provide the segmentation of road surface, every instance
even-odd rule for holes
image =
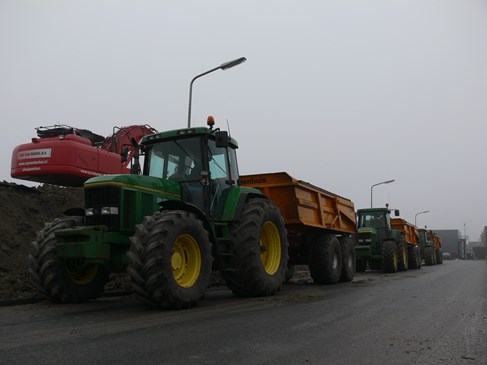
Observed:
[[[177,311],[160,311],[148,307],[131,296],[105,298],[89,303],[69,305],[56,305],[45,302],[0,308],[0,364],[348,364],[487,364],[487,264],[483,261],[445,261],[443,265],[425,266],[421,269],[391,274],[368,272],[357,275],[353,282],[330,286],[315,286],[301,279],[284,286],[276,296],[261,298],[237,298],[227,290],[211,290],[195,309]]]

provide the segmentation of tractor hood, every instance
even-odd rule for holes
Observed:
[[[149,192],[167,197],[169,199],[179,199],[181,194],[181,186],[179,182],[171,181],[157,178],[149,176],[121,174],[119,175],[105,175],[89,179],[85,182],[84,187],[86,189],[94,188],[100,186],[104,186],[123,187],[123,188]]]

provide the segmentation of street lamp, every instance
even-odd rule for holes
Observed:
[[[214,71],[221,69],[221,70],[225,70],[231,68],[240,64],[246,61],[246,57],[242,57],[237,59],[224,63],[219,66],[209,70],[203,73],[198,75],[193,78],[190,84],[189,99],[188,120],[188,128],[192,127],[191,126],[191,114],[192,92],[192,87],[195,80]]]
[[[416,224],[416,219],[417,215],[422,214],[428,213],[431,211],[429,210],[425,210],[427,211],[422,211],[415,214],[415,226]]]
[[[395,181],[395,179],[391,179],[393,180],[389,180],[377,183],[371,186],[371,209],[373,206],[373,187],[378,186],[376,185],[387,184],[391,183]]]

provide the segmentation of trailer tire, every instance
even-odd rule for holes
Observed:
[[[311,235],[310,246],[309,268],[312,279],[317,284],[334,284],[338,282],[341,276],[342,268],[342,253],[339,241],[334,235],[318,232]]]
[[[442,250],[440,249],[436,251],[436,260],[437,264],[443,264],[443,261]]]
[[[426,247],[425,246],[424,253],[425,265],[430,266],[435,264],[434,255],[435,255],[434,248],[430,246]]]
[[[417,246],[410,246],[412,245],[408,246],[408,268],[411,269],[419,269],[421,268],[421,264],[419,254],[419,247]]]
[[[398,271],[398,255],[396,242],[392,241],[385,241],[383,244],[383,271],[386,273],[394,273]]]
[[[56,254],[56,247],[57,240],[54,233],[59,230],[85,225],[85,217],[75,216],[63,218],[57,218],[52,223],[47,223],[44,227],[38,234],[36,239],[32,244],[32,249],[28,259],[29,267],[35,286],[39,289],[40,293],[50,300],[55,302],[64,303],[70,303],[81,302],[96,298],[102,295],[104,287],[108,280],[108,273],[104,266],[100,265],[92,265],[85,267],[80,266],[81,262],[77,259],[70,259],[66,260],[58,258]]]
[[[288,249],[287,232],[279,209],[272,201],[262,198],[250,199],[244,206],[239,220],[230,225],[230,239],[233,245],[234,267],[230,270],[223,270],[222,274],[226,281],[228,288],[232,290],[234,294],[244,296],[264,296],[271,295],[280,290],[282,284],[285,280],[288,258]]]
[[[157,212],[144,218],[142,222],[136,226],[136,232],[130,239],[131,245],[127,254],[129,261],[127,270],[132,279],[133,287],[137,297],[148,304],[161,308],[170,309],[180,309],[193,307],[204,294],[210,282],[212,261],[211,248],[207,232],[202,223],[194,214],[181,210]]]
[[[407,244],[403,241],[397,243],[398,261],[398,271],[406,271],[408,268],[408,253]]]
[[[341,237],[340,242],[342,258],[342,266],[340,280],[342,282],[348,282],[352,281],[355,275],[356,269],[356,255],[355,250],[354,243],[350,236],[345,237]]]
[[[360,259],[356,259],[356,272],[365,272],[367,267],[367,262],[364,260]]]

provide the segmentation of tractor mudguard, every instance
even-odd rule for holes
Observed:
[[[249,199],[256,198],[264,199],[268,200],[269,199],[258,190],[253,188],[241,187],[231,187],[225,191],[225,194],[222,194],[223,204],[222,203],[223,209],[221,213],[222,220],[227,221],[234,221],[239,219],[243,210],[245,204]]]

